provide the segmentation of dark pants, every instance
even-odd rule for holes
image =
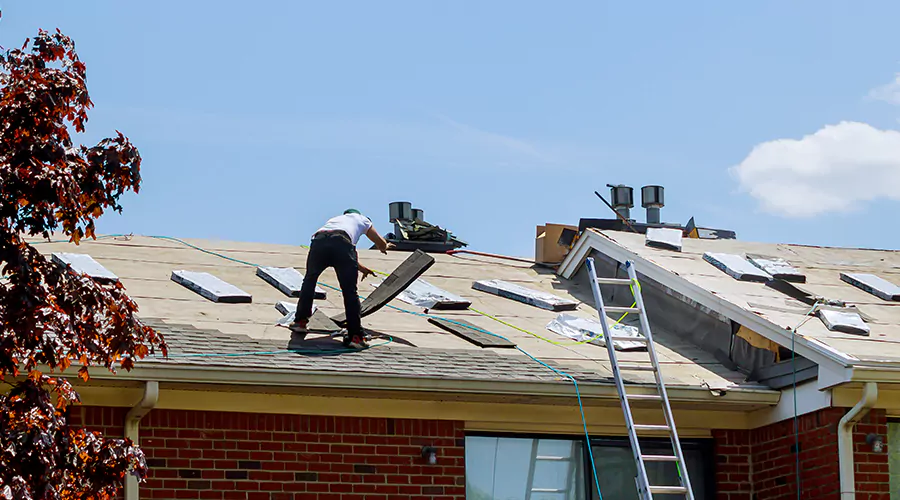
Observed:
[[[340,232],[315,235],[310,246],[305,273],[298,304],[295,320],[308,319],[312,314],[312,309],[315,293],[316,284],[322,272],[329,267],[334,267],[341,288],[347,321],[347,330],[350,335],[362,334],[360,311],[360,305],[357,288],[357,282],[359,269],[356,250],[345,233]]]

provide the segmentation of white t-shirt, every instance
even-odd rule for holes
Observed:
[[[340,230],[348,234],[353,245],[356,245],[360,237],[368,231],[373,225],[369,218],[359,214],[351,213],[337,216],[328,220],[325,225],[316,232]]]

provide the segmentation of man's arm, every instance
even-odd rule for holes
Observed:
[[[388,249],[392,248],[394,246],[388,243],[377,231],[373,225],[367,230],[366,234],[367,238],[371,240],[379,251],[386,254]]]

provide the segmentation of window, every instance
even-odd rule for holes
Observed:
[[[583,500],[586,486],[585,477],[583,442],[577,440],[530,438],[468,436],[465,443],[466,471],[466,500]]]
[[[592,448],[600,484],[600,489],[604,499],[627,500],[639,500],[634,479],[637,471],[629,441],[625,438],[612,439],[592,439]],[[681,443],[687,466],[695,500],[712,500],[714,496],[714,486],[709,483],[714,480],[711,445],[708,441],[690,440],[682,440]],[[676,465],[671,462],[645,462],[648,470],[648,478],[651,485],[679,485]],[[667,439],[641,440],[642,453],[646,455],[672,455],[671,442]],[[683,495],[654,495],[654,499],[683,498]],[[593,488],[592,498],[598,500],[597,489]]]
[[[900,500],[900,421],[892,420],[888,422],[887,448],[889,463],[889,476],[890,500]]]
[[[583,439],[542,437],[467,436],[465,446],[466,470],[466,500],[599,500]],[[635,483],[636,468],[628,438],[592,438],[592,450],[604,500],[639,500]],[[686,459],[695,500],[713,500],[715,495],[714,456],[711,440],[682,440],[682,448]],[[646,462],[651,485],[679,485],[676,464],[669,462]],[[641,439],[643,454],[668,455],[672,454],[670,441],[666,439]],[[683,495],[654,495],[654,499],[684,499]]]

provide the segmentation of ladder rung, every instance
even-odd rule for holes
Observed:
[[[649,488],[651,494],[683,494],[687,493],[687,489],[682,486],[650,486]]]
[[[636,307],[628,307],[610,306],[606,306],[604,310],[608,313],[621,313],[640,314],[641,310]]]
[[[532,488],[531,490],[532,492],[545,493],[565,493],[568,491],[564,489],[542,488]]]
[[[535,458],[536,460],[555,461],[568,461],[570,457],[548,456],[536,456]]]
[[[604,278],[598,277],[596,279],[598,284],[604,285],[632,285],[631,279],[613,278]]]
[[[629,399],[638,400],[648,400],[659,401],[661,400],[661,396],[657,394],[629,394],[625,396]]]
[[[622,341],[641,342],[646,343],[647,341],[646,337],[640,336],[641,337],[618,336],[612,336],[611,334],[610,338],[614,341]]]
[[[666,425],[644,424],[633,424],[633,429],[637,431],[638,430],[655,431],[664,431],[669,432],[670,428]]]
[[[678,460],[677,456],[673,455],[642,455],[641,457],[643,461],[662,462],[677,462]]]
[[[652,365],[623,364],[617,364],[619,370],[642,371],[656,371],[656,368]]]

